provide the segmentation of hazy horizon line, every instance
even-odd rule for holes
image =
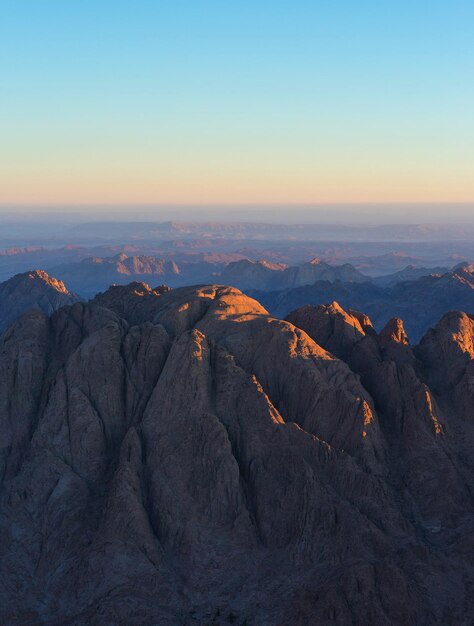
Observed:
[[[4,222],[32,220],[58,221],[67,223],[85,221],[162,221],[228,222],[302,224],[373,225],[428,224],[458,225],[474,223],[474,201],[472,202],[395,202],[313,203],[280,203],[276,204],[240,203],[173,204],[129,203],[34,203],[0,203],[0,219]]]

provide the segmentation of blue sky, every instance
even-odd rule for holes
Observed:
[[[474,201],[474,3],[466,1],[332,2],[273,1],[231,2],[68,0],[0,0],[0,203],[211,203],[452,202]]]

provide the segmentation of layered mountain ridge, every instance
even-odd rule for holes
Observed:
[[[255,297],[273,314],[278,317],[284,317],[296,308],[309,304],[317,305],[336,300],[344,307],[362,310],[369,315],[376,327],[380,329],[394,316],[403,319],[409,336],[415,342],[419,341],[429,328],[437,323],[442,316],[452,310],[462,310],[474,313],[474,265],[467,263],[462,263],[449,272],[425,275],[413,280],[398,282],[385,287],[369,282],[360,283],[337,281],[318,281],[313,284],[295,288],[272,291],[248,290],[249,295]]]
[[[59,275],[64,282],[86,297],[92,297],[113,283],[126,284],[134,277],[147,277],[171,281],[179,280],[181,269],[174,260],[145,255],[128,255],[124,253],[120,253],[111,257],[91,257],[72,263],[59,266],[51,270],[55,275]]]
[[[365,314],[334,304],[295,310],[284,321],[271,316],[260,303],[232,287],[209,285],[171,290],[134,283],[111,288],[88,303],[76,302],[49,315],[39,309],[21,316],[0,339],[0,470],[1,490],[0,577],[0,621],[10,624],[302,624],[470,624],[474,618],[472,545],[474,537],[472,386],[474,318],[462,312],[448,314],[412,349],[400,320],[394,319],[378,334]]]
[[[319,280],[333,282],[338,281],[359,283],[370,280],[348,263],[341,265],[330,265],[317,258],[297,266],[289,267],[283,264],[269,263],[265,261],[256,262],[249,260],[243,260],[230,263],[222,272],[220,278],[224,284],[231,284],[241,289],[260,289],[265,290],[293,288],[312,284]]]
[[[363,275],[351,264],[331,265],[316,258],[306,263],[291,265],[275,261],[242,259],[230,262],[219,255],[199,255],[194,261],[176,262],[171,258],[121,253],[111,257],[90,257],[77,262],[59,266],[51,270],[51,274],[81,298],[90,299],[113,284],[125,285],[132,280],[166,284],[172,287],[210,283],[231,284],[260,300],[270,312],[278,317],[283,317],[299,306],[337,301],[344,307],[364,310],[371,318],[376,328],[380,330],[394,314],[403,319],[409,335],[415,342],[448,311],[458,309],[474,312],[474,272],[472,264],[466,263],[459,264],[449,271],[443,271],[444,268],[420,268],[407,266],[402,272],[374,278]]]

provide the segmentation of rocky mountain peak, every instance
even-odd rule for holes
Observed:
[[[381,331],[379,335],[382,345],[385,345],[389,343],[393,343],[405,345],[409,345],[409,340],[404,328],[403,321],[399,318],[391,318],[387,323]]]
[[[36,269],[26,273],[17,275],[12,278],[12,284],[17,286],[22,285],[32,287],[32,281],[40,284],[40,289],[43,285],[53,289],[59,293],[70,295],[63,281],[57,279],[51,276],[45,271],[40,269]]]
[[[449,351],[455,351],[460,354],[465,354],[470,358],[474,358],[474,315],[462,312],[452,311],[443,316],[439,323],[425,335],[419,346],[425,346],[431,343],[436,342],[441,349],[445,350],[449,347]]]
[[[199,623],[276,624],[468,624],[474,620],[472,539],[474,514],[472,458],[473,357],[468,339],[474,335],[474,318],[462,313],[448,315],[423,341],[415,360],[398,356],[410,352],[401,323],[396,319],[378,336],[363,313],[343,309],[338,303],[298,308],[282,321],[236,288],[212,284],[168,290],[137,282],[113,287],[86,303],[77,302],[48,315],[39,309],[19,318],[0,339],[0,622],[7,624],[186,624]],[[447,384],[431,386],[433,372],[443,372]]]
[[[144,322],[153,319],[158,297],[172,290],[168,286],[164,285],[152,288],[146,283],[141,281],[135,281],[126,285],[113,285],[104,292],[96,295],[92,302],[95,304],[113,311],[130,323],[135,324]]]
[[[361,314],[347,312],[334,300],[331,304],[314,306],[310,305],[298,309],[287,316],[286,320],[305,330],[316,342],[332,353],[340,358],[344,358],[356,343],[360,341],[367,333],[361,322],[367,323]]]
[[[33,309],[40,310],[48,314],[63,306],[77,301],[78,297],[68,291],[64,283],[51,276],[45,270],[32,270],[32,271],[19,274],[0,284],[0,333],[4,330],[12,321],[24,313]]]

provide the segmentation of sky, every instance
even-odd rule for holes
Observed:
[[[381,203],[474,203],[474,2],[470,0],[284,0],[221,1],[195,0],[0,0],[0,202],[2,206],[162,205],[225,206],[367,204],[376,215]],[[473,205],[458,209],[470,213]]]

